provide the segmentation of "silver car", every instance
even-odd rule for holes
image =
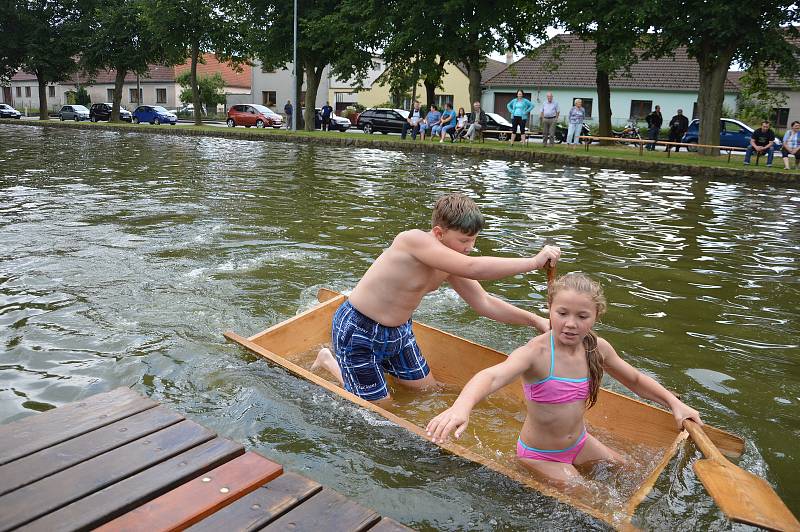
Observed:
[[[78,121],[90,119],[90,113],[89,109],[82,105],[66,105],[61,108],[58,114],[61,121],[68,120],[73,120]]]

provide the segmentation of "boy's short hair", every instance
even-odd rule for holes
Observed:
[[[443,196],[439,198],[434,206],[432,216],[432,227],[438,226],[444,229],[456,229],[468,235],[472,236],[478,233],[484,228],[485,222],[484,218],[479,209],[472,199],[460,193],[451,193]]]

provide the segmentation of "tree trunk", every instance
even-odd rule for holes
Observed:
[[[195,125],[202,125],[202,108],[197,80],[197,68],[199,53],[199,45],[197,42],[193,42],[191,48],[191,62],[190,81],[191,85],[194,110]]]
[[[47,105],[47,82],[38,71],[36,75],[38,84],[39,108],[39,120],[48,120],[49,118],[48,110]]]
[[[596,76],[596,85],[598,96],[598,104],[599,130],[598,135],[602,137],[611,137],[611,115],[610,96],[611,94],[609,80],[609,73],[598,68]],[[613,144],[609,141],[601,141],[601,144]]]
[[[474,102],[481,102],[481,86],[482,78],[481,80],[480,58],[474,58],[467,63],[468,67],[469,89],[469,109]]]
[[[298,57],[298,63],[295,68],[296,68],[295,77],[296,75],[296,94],[294,95],[293,110],[293,116],[296,121],[296,125],[292,125],[292,128],[296,131],[304,127],[303,123],[303,119],[301,111],[303,102],[301,102],[302,90],[305,69],[301,60]]]
[[[430,108],[430,106],[435,104],[435,92],[437,83],[430,81],[426,78],[423,82],[426,92],[426,101],[427,99],[426,107]]]
[[[110,119],[111,122],[118,122],[119,120],[121,100],[124,81],[127,71],[119,68],[116,70],[114,92],[112,107],[112,111]]]
[[[320,82],[325,65],[319,65],[307,64],[305,69],[306,73],[306,83],[305,106],[303,113],[306,131],[315,131],[315,106],[317,94]]]
[[[722,53],[702,53],[698,55],[700,89],[698,95],[699,135],[699,144],[714,145],[719,145],[720,139],[720,121],[724,96],[724,84],[733,53],[726,51]],[[719,149],[702,149],[698,150],[701,155],[719,156]]]

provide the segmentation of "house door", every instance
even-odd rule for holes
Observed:
[[[511,119],[510,114],[507,109],[507,105],[512,99],[516,98],[516,92],[513,93],[509,92],[497,92],[495,94],[494,113],[501,115],[510,121]],[[523,92],[523,97],[531,100],[531,93]]]
[[[11,87],[3,87],[3,102],[13,106],[12,97],[12,92]]]

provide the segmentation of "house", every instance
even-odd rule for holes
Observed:
[[[554,100],[560,103],[563,117],[575,98],[581,98],[587,113],[587,122],[598,121],[596,105],[597,98],[594,44],[571,34],[561,34],[552,38],[528,56],[521,59],[485,81],[482,102],[483,108],[508,117],[506,106],[520,88],[535,103],[533,124],[537,124],[540,106],[548,92],[553,92]],[[625,124],[629,119],[641,120],[659,104],[666,123],[680,107],[689,118],[696,118],[699,86],[699,68],[697,62],[689,56],[684,48],[674,51],[674,56],[657,59],[643,59],[631,66],[629,72],[618,72],[610,77],[612,122],[616,126]],[[726,79],[723,105],[735,111],[738,86]]]
[[[190,63],[175,66],[151,65],[146,75],[138,76],[132,73],[127,74],[123,85],[122,106],[131,110],[140,102],[144,104],[159,105],[169,108],[176,108],[180,102],[181,87],[176,81],[177,76],[191,68]],[[75,73],[68,81],[48,84],[47,91],[48,108],[52,111],[57,111],[63,105],[74,102],[74,95],[81,87],[85,89],[93,103],[113,101],[113,92],[115,84],[115,71],[103,70],[90,77],[84,72]],[[224,92],[228,95],[247,94],[249,99],[251,78],[250,65],[243,65],[240,71],[235,70],[226,63],[222,63],[212,54],[204,54],[205,64],[198,64],[198,76],[210,75],[216,72],[221,74],[225,82]],[[21,110],[28,109],[39,109],[38,84],[35,76],[19,70],[11,79],[9,87],[3,89],[4,101]],[[137,86],[139,95],[137,99]]]
[[[800,121],[800,79],[796,80],[788,80],[780,77],[774,69],[767,69],[767,88],[773,93],[778,96],[782,96],[784,100],[780,107],[772,107],[769,118],[774,129],[783,130],[788,129],[790,125],[793,121]],[[740,83],[740,79],[744,72],[740,71],[729,71],[727,78],[738,86]]]
[[[469,100],[469,80],[466,68],[462,65],[447,62],[444,67],[445,72],[440,87],[435,94],[435,103],[440,107],[449,102],[453,104],[454,108],[464,107],[468,113],[471,106]],[[359,93],[359,103],[367,107],[373,107],[383,105],[392,100],[390,92],[391,88],[387,82],[379,76],[369,89]],[[482,72],[482,80],[488,79],[508,66],[504,63],[487,57],[487,62]],[[425,99],[426,90],[421,80],[417,86],[416,91],[417,99],[421,101]],[[394,103],[402,107],[409,107],[410,101]]]
[[[363,101],[363,96],[365,92],[370,90],[375,82],[384,71],[386,67],[385,62],[381,56],[373,56],[371,68],[363,79],[357,79],[354,77],[347,80],[342,80],[335,78],[329,78],[329,85],[328,100],[334,108],[336,113],[341,113],[345,108],[356,104],[365,105]]]

